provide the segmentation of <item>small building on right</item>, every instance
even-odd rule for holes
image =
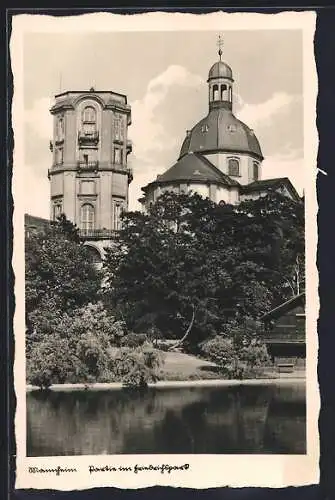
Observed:
[[[267,346],[268,351],[279,372],[290,373],[299,370],[304,370],[306,361],[306,342],[305,319],[305,292],[302,292],[273,309],[264,315],[261,319],[264,326],[264,340]]]

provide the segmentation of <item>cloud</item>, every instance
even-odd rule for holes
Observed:
[[[239,103],[241,107],[240,111],[238,113],[238,117],[247,124],[252,127],[259,126],[264,126],[268,125],[269,121],[280,114],[287,111],[291,105],[298,97],[282,92],[278,92],[273,94],[271,98],[259,104],[248,104],[242,101],[241,97],[239,95]]]
[[[129,133],[134,145],[133,152],[128,159],[134,170],[134,179],[130,186],[130,209],[138,209],[139,205],[137,200],[142,195],[141,188],[155,179],[158,174],[162,173],[171,166],[178,156],[178,152],[184,137],[183,136],[187,128],[194,125],[199,118],[198,104],[203,105],[202,99],[199,95],[199,90],[204,84],[203,78],[190,72],[182,66],[172,65],[148,82],[144,97],[131,103],[132,113],[132,124]]]
[[[175,146],[176,138],[168,134],[164,126],[164,114],[159,113],[158,109],[166,100],[170,90],[174,87],[197,89],[203,82],[202,78],[197,75],[191,73],[181,66],[175,65],[171,65],[163,72],[150,81],[147,86],[146,92],[142,99],[131,102],[133,120],[133,124],[131,128],[131,135],[134,145],[134,153],[137,160],[143,160],[147,161],[151,154],[161,150]],[[176,107],[182,105],[182,102],[175,102]],[[169,108],[173,103],[168,104]]]

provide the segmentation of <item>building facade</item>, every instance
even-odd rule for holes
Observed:
[[[298,200],[299,196],[288,178],[281,178],[262,181],[261,176],[263,156],[260,145],[254,131],[236,117],[233,112],[233,90],[234,82],[232,69],[226,63],[221,60],[222,52],[220,48],[219,53],[219,60],[210,68],[207,81],[208,85],[208,114],[190,129],[186,132],[186,136],[182,144],[178,160],[173,166],[142,189],[144,194],[140,201],[145,211],[165,191],[179,192],[195,192],[217,203],[225,203],[236,204],[245,199],[255,198],[267,193],[269,188],[279,190],[284,194]]]
[[[132,171],[128,164],[128,156],[132,149],[131,142],[128,138],[128,127],[131,123],[131,110],[126,96],[112,91],[96,91],[92,88],[88,91],[69,91],[55,96],[55,102],[50,111],[53,116],[53,137],[49,144],[52,155],[52,165],[48,172],[50,183],[50,219],[55,221],[62,212],[78,227],[82,238],[101,259],[103,255],[103,248],[110,244],[116,231],[120,228],[120,214],[128,208],[128,192],[129,184],[132,180]]]
[[[273,361],[280,371],[292,372],[294,369],[305,368],[306,357],[305,304],[305,292],[302,292],[284,303],[271,310],[261,318],[265,328],[265,335],[264,340],[267,346],[268,351]]]

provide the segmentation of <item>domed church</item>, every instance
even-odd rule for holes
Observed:
[[[210,68],[207,81],[208,89],[209,110],[207,116],[199,121],[192,129],[186,132],[186,136],[182,144],[178,160],[173,166],[142,189],[144,196],[139,200],[146,210],[164,191],[172,191],[177,193],[188,192],[195,192],[217,203],[225,203],[236,204],[244,199],[256,198],[266,193],[269,188],[278,190],[294,199],[300,199],[298,194],[288,178],[281,178],[261,180],[261,170],[264,157],[259,143],[254,131],[236,117],[233,112],[233,88],[234,82],[232,70],[229,65],[222,61],[222,53],[220,39],[219,60]]]

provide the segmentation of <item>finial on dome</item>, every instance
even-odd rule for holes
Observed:
[[[219,49],[218,52],[220,60],[221,61],[222,54],[223,40],[220,34],[218,37],[217,47],[218,45]]]

